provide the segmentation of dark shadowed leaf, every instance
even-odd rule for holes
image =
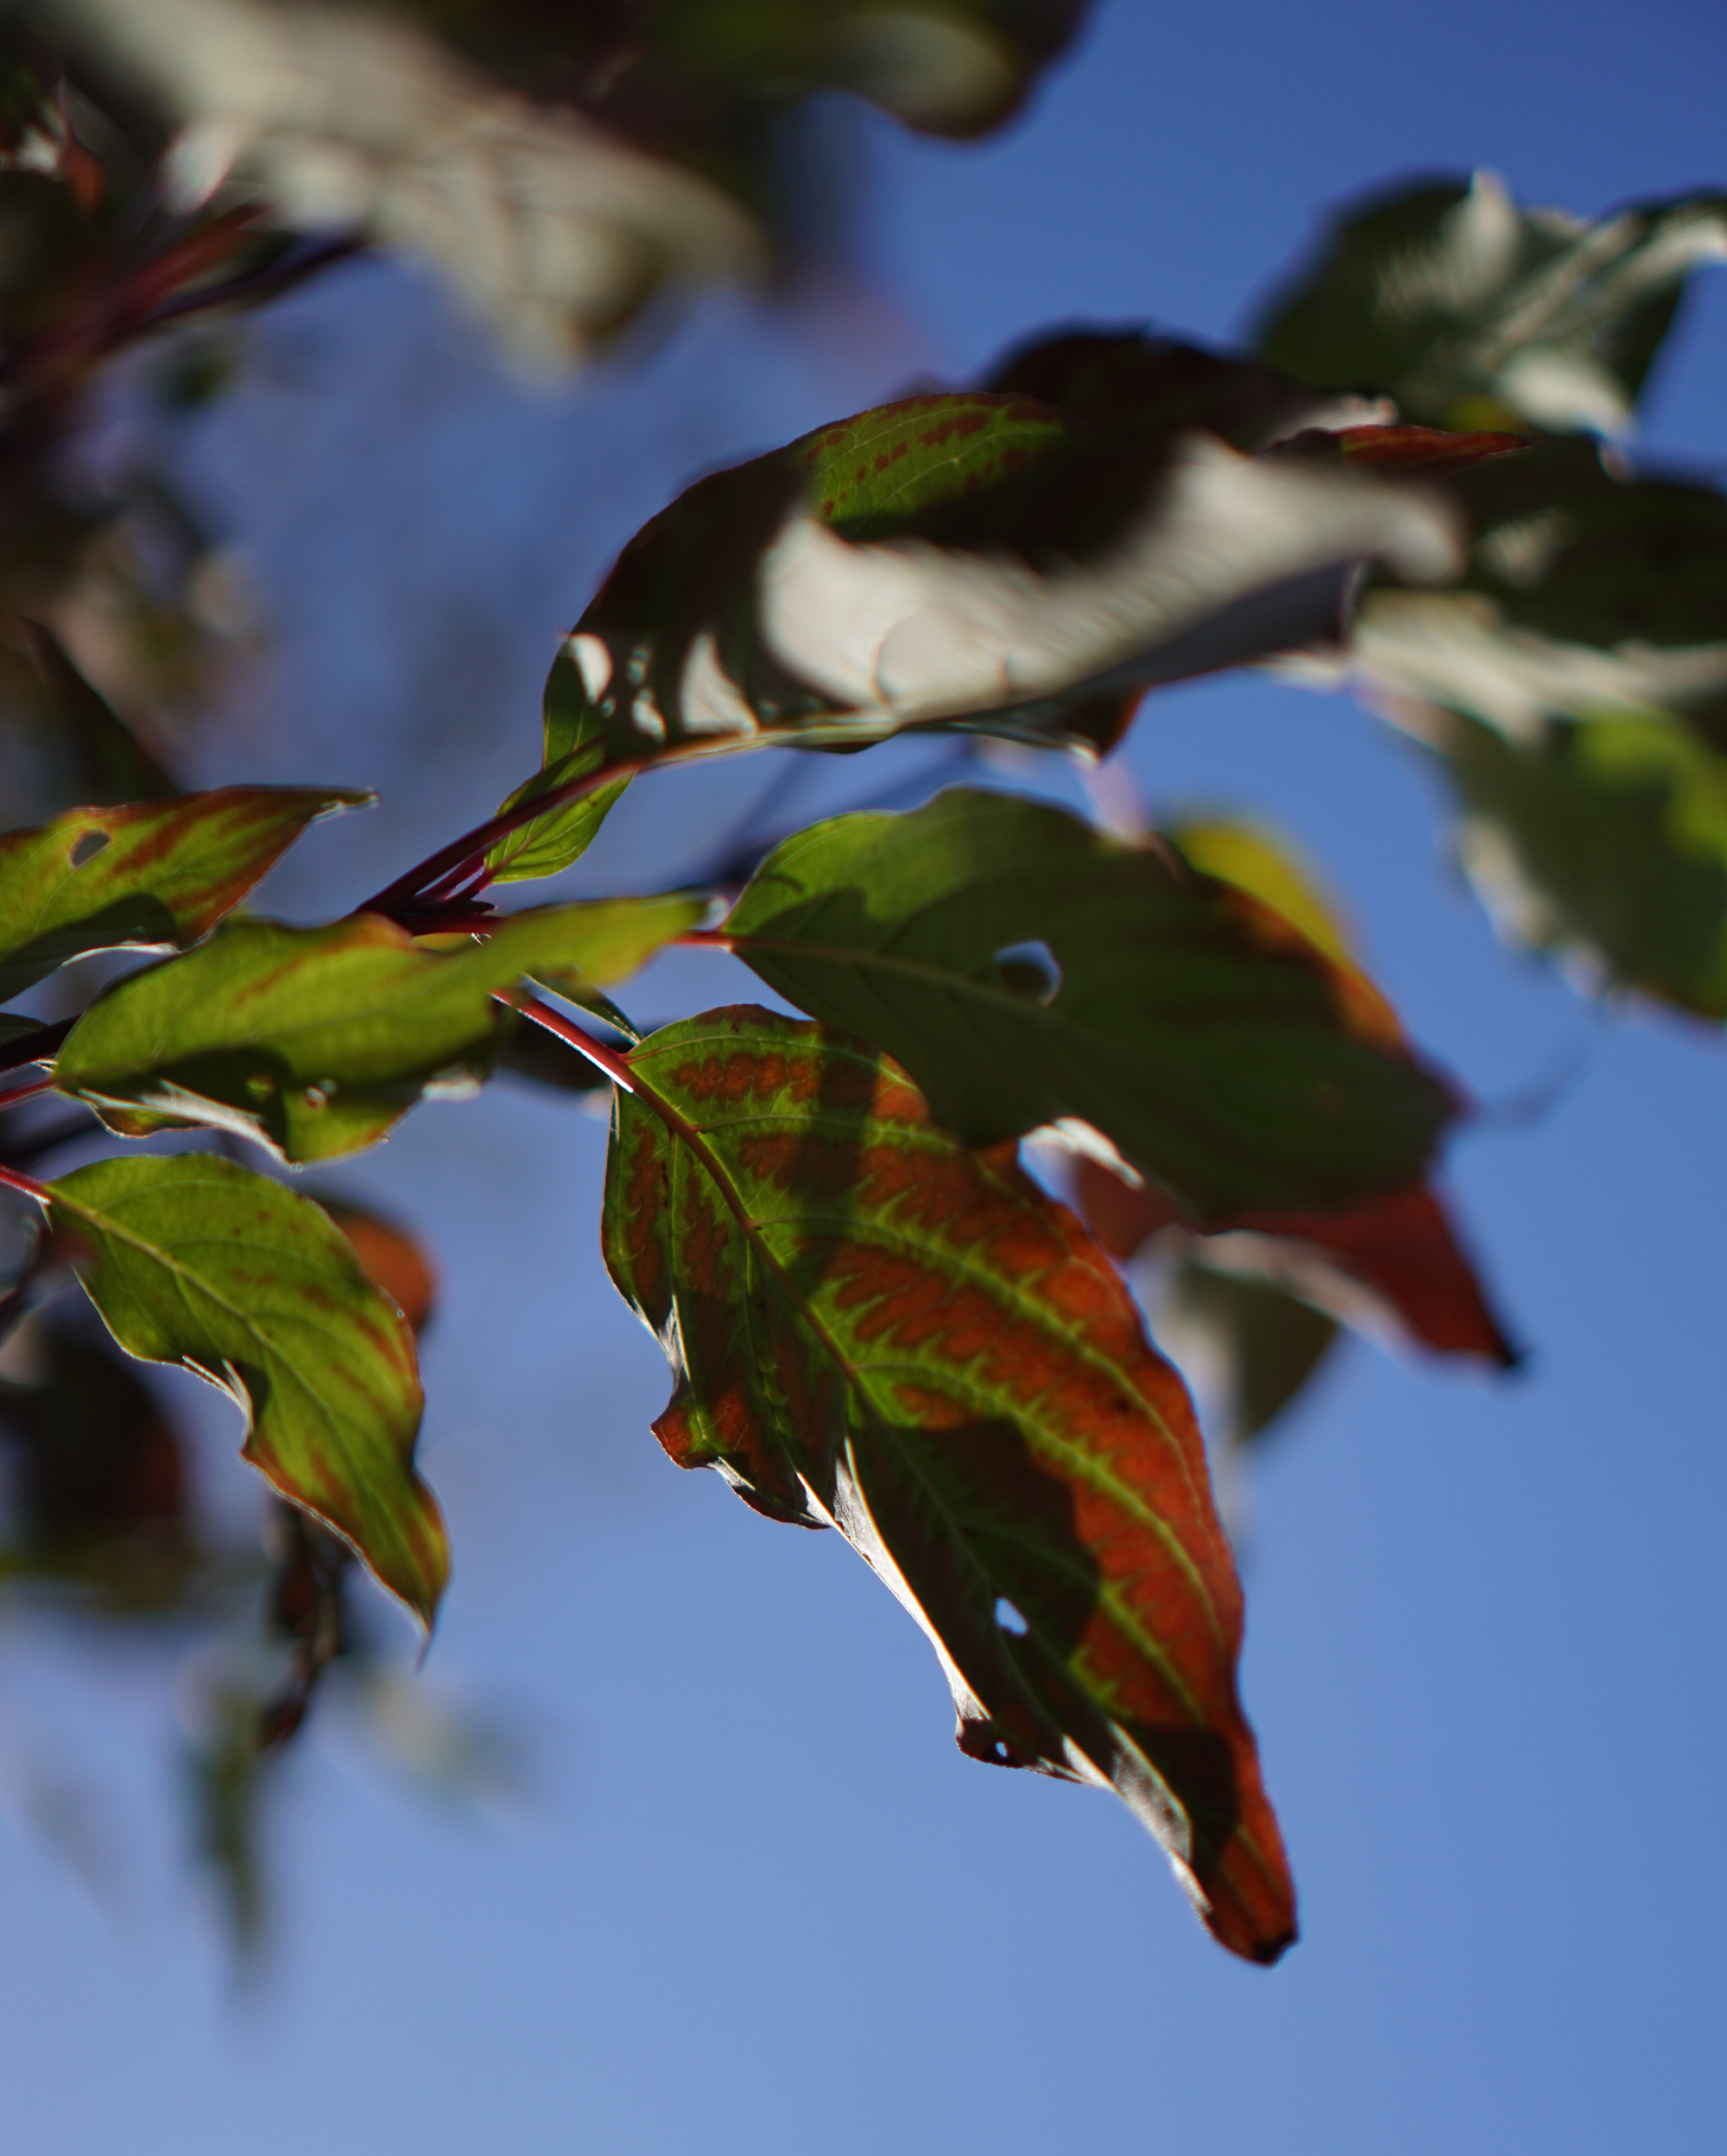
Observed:
[[[296,1162],[328,1159],[375,1142],[428,1090],[468,1091],[488,1074],[515,1015],[495,999],[529,976],[576,995],[630,974],[663,942],[699,920],[706,902],[698,896],[597,901],[498,919],[485,943],[463,939],[456,951],[431,951],[382,916],[364,913],[322,928],[300,928],[251,918],[230,923],[200,949],[120,982],[98,998],[73,1030],[54,1067],[56,1086],[95,1107],[111,1128],[134,1137],[174,1124],[204,1123],[233,1129]]]
[[[1341,216],[1317,256],[1273,302],[1256,335],[1265,361],[1318,389],[1389,391],[1409,418],[1445,427],[1618,429],[1627,424],[1691,271],[1701,262],[1727,259],[1727,196],[1705,193],[1625,209],[1591,224],[1554,210],[1528,210],[1513,200],[1493,174],[1401,187]]]
[[[1057,808],[957,788],[911,814],[864,813],[835,819],[789,838],[765,861],[724,925],[730,945],[777,991],[826,1023],[873,1040],[902,1061],[927,1094],[934,1114],[969,1143],[991,1143],[1069,1117],[1091,1124],[1203,1221],[1260,1205],[1328,1205],[1418,1178],[1457,1105],[1444,1084],[1411,1056],[1390,1009],[1352,964],[1318,948],[1287,920],[1243,889],[1188,868],[1167,848],[1122,844]]]
[[[77,667],[53,631],[41,623],[28,622],[20,624],[47,691],[52,717],[72,748],[71,762],[82,782],[75,800],[90,804],[115,805],[175,798],[181,789]]]
[[[350,1542],[383,1584],[429,1628],[447,1574],[447,1544],[436,1503],[413,1469],[422,1401],[411,1333],[397,1308],[366,1280],[350,1242],[319,1207],[273,1181],[208,1155],[111,1159],[79,1168],[49,1185],[52,1224],[78,1248],[77,1273],[116,1340],[134,1356],[187,1368],[232,1396],[247,1421],[244,1456],[283,1496],[313,1514]]]
[[[186,1515],[186,1463],[180,1438],[136,1367],[109,1344],[88,1341],[36,1314],[9,1347],[7,1375],[0,1381],[0,1449],[9,1437],[12,1454],[8,1525],[28,1568],[76,1580],[105,1600],[132,1607],[171,1607],[184,1590],[197,1558]]]
[[[1075,326],[1038,337],[1014,349],[999,362],[984,385],[992,393],[1026,396],[1061,408],[1105,432],[1155,437],[1192,427],[1209,431],[1241,452],[1252,452],[1336,415],[1357,416],[1352,405],[1244,356],[1229,354],[1161,337],[1139,326],[1107,329]]]
[[[1351,663],[1371,696],[1412,695],[1471,712],[1514,736],[1533,733],[1547,716],[1585,716],[1595,711],[1654,709],[1692,716],[1727,737],[1727,497],[1714,487],[1629,475],[1592,441],[1547,442],[1528,453],[1467,474],[1452,490],[1468,516],[1472,543],[1462,588],[1442,595],[1382,589],[1369,592],[1361,607]]]
[[[773,1517],[838,1526],[933,1638],[948,1675],[969,1755],[1112,1786],[1164,1843],[1218,1938],[1237,1952],[1268,1962],[1294,1938],[1293,1889],[1234,1684],[1242,1610],[1232,1562],[1210,1497],[1201,1441],[1180,1379],[1151,1350],[1123,1285],[1071,1213],[1032,1185],[1007,1151],[969,1153],[932,1123],[920,1095],[885,1057],[816,1027],[745,1008],[708,1014],[656,1034],[629,1057],[634,1095],[620,1093],[607,1179],[604,1248],[615,1281],[667,1348],[678,1387],[655,1432],[680,1464],[716,1465],[748,1501]]]
[[[1408,582],[1441,580],[1457,567],[1453,517],[1436,496],[1333,458],[1245,457],[1208,433],[1110,433],[1028,397],[975,393],[915,398],[837,422],[770,456],[700,481],[642,529],[623,554],[570,640],[566,687],[585,699],[571,736],[599,733],[609,767],[788,740],[814,747],[859,746],[909,726],[947,726],[1096,747],[1104,710],[1150,683],[1244,662],[1341,634],[1357,564],[1382,560]]]
[[[181,949],[202,938],[238,901],[310,823],[347,807],[368,805],[374,796],[347,789],[244,787],[136,805],[72,810],[38,828],[0,834],[0,999],[11,997],[73,958],[104,949]]]
[[[1154,1311],[1157,1343],[1174,1361],[1201,1403],[1206,1427],[1218,1442],[1242,1445],[1262,1434],[1294,1402],[1322,1366],[1339,1336],[1335,1320],[1272,1284],[1224,1273],[1191,1259],[1180,1259],[1170,1267]]]

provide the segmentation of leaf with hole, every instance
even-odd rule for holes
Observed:
[[[250,919],[231,923],[199,950],[123,980],[98,998],[72,1033],[54,1067],[56,1087],[94,1107],[111,1128],[134,1137],[180,1123],[231,1128],[296,1163],[332,1158],[376,1142],[427,1090],[467,1091],[488,1075],[515,1016],[497,998],[530,977],[576,996],[625,977],[706,910],[699,895],[596,901],[499,918],[484,944],[464,939],[457,951],[430,950],[384,918],[366,913],[316,929]]]
[[[413,1469],[422,1401],[411,1333],[397,1308],[365,1279],[349,1241],[318,1206],[268,1179],[207,1155],[110,1159],[76,1170],[48,1185],[51,1224],[79,1251],[74,1269],[115,1338],[131,1356],[187,1368],[230,1394],[247,1420],[244,1456],[282,1495],[321,1520],[351,1544],[379,1580],[429,1628],[448,1571],[447,1544],[437,1505]]]
[[[1242,1605],[1230,1555],[1211,1502],[1200,1438],[1180,1379],[1152,1350],[1121,1280],[1072,1215],[1029,1181],[1007,1149],[975,1154],[933,1123],[922,1097],[893,1063],[864,1044],[748,1007],[708,1013],[654,1034],[628,1057],[630,1091],[617,1094],[603,1241],[612,1278],[667,1348],[678,1381],[655,1433],[680,1465],[714,1465],[750,1503],[775,1518],[838,1526],[934,1641],[956,1700],[961,1746],[972,1756],[1113,1786],[1164,1844],[1217,1937],[1250,1959],[1275,1960],[1294,1936],[1293,1887],[1235,1687]]]
[[[1091,1125],[1204,1222],[1254,1207],[1330,1205],[1418,1179],[1458,1104],[1443,1082],[1410,1054],[1394,1015],[1357,967],[1313,945],[1290,921],[1242,889],[1192,869],[1167,846],[1129,846],[1098,834],[1061,810],[996,794],[956,788],[911,814],[863,813],[832,819],[789,838],[764,862],[724,926],[724,939],[775,990],[827,1024],[864,1035],[900,1059],[928,1095],[933,1114],[969,1143],[988,1144],[1072,1117]]]
[[[100,951],[183,949],[201,939],[236,905],[312,822],[349,807],[370,805],[373,794],[347,789],[242,787],[140,804],[71,810],[38,828],[0,834],[0,1000],[12,997],[73,959]]]

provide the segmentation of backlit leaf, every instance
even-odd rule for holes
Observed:
[[[373,795],[345,789],[243,787],[130,806],[74,809],[37,828],[0,834],[0,1000],[11,997],[75,958],[115,948],[174,949],[195,943],[231,910],[310,823],[346,807],[368,805]]]
[[[326,1198],[322,1207],[347,1238],[365,1277],[395,1304],[414,1331],[418,1334],[430,1319],[437,1296],[437,1276],[423,1249],[406,1230],[371,1211],[339,1200]]]
[[[714,1464],[751,1504],[775,1517],[839,1527],[934,1641],[954,1691],[962,1747],[972,1756],[1111,1785],[1164,1843],[1216,1935],[1235,1951],[1268,1962],[1294,1937],[1293,1890],[1234,1684],[1242,1610],[1232,1562],[1210,1497],[1202,1445],[1180,1379],[1151,1350],[1122,1283],[1071,1214],[1031,1184],[1007,1151],[970,1153],[932,1123],[921,1097],[887,1058],[822,1029],[743,1008],[707,1014],[655,1034],[629,1057],[633,1094],[620,1093],[607,1179],[604,1245],[613,1279],[666,1346],[678,1385],[655,1432],[680,1464]]]
[[[1629,989],[1709,1019],[1727,1019],[1727,760],[1682,720],[1649,712],[1549,720],[1527,736],[1511,737],[1458,712],[1409,703],[1398,707],[1401,721],[1439,753],[1462,811],[1457,845],[1464,867],[1500,929],[1509,939],[1555,953],[1586,988]]]
[[[429,1628],[447,1574],[447,1545],[436,1503],[414,1470],[413,1456],[422,1404],[411,1333],[397,1309],[364,1279],[350,1242],[319,1207],[275,1182],[209,1155],[109,1159],[76,1170],[49,1185],[52,1224],[81,1250],[75,1269],[119,1345],[141,1359],[186,1367],[231,1395],[247,1419],[244,1456],[283,1496],[315,1515],[351,1543],[382,1583]]]
[[[911,814],[864,813],[834,819],[789,838],[765,861],[724,926],[730,945],[777,991],[827,1024],[873,1040],[902,1062],[927,1092],[934,1115],[969,1143],[990,1143],[1071,1117],[1091,1124],[1204,1222],[1254,1207],[1332,1204],[1417,1179],[1457,1104],[1441,1081],[1411,1056],[1389,1008],[1353,964],[1319,950],[1287,920],[1243,890],[1185,866],[1167,848],[1127,845],[1095,832],[1064,811],[1008,797],[956,788]]]
[[[577,995],[630,974],[662,943],[701,918],[705,899],[672,897],[596,901],[500,919],[486,942],[430,951],[383,917],[366,913],[314,929],[250,919],[230,923],[199,950],[117,983],[92,1005],[62,1049],[54,1073],[59,1090],[89,1102],[112,1128],[134,1137],[174,1123],[210,1123],[236,1129],[294,1162],[328,1159],[376,1142],[428,1088],[466,1091],[490,1073],[500,1041],[516,1021],[495,997],[529,977]]]
[[[572,636],[570,682],[604,743],[607,767],[788,740],[814,747],[859,746],[909,726],[947,726],[1098,746],[1099,714],[1148,684],[1240,663],[1340,634],[1359,562],[1382,560],[1407,581],[1441,580],[1458,566],[1452,517],[1436,496],[1335,459],[1243,456],[1210,433],[1109,434],[1030,398],[976,392],[909,399],[826,427],[772,455],[700,481],[637,534]]]
[[[1256,335],[1261,356],[1283,371],[1319,389],[1389,391],[1408,417],[1445,427],[1617,430],[1628,424],[1654,357],[1671,323],[1688,274],[1700,263],[1727,259],[1727,196],[1705,193],[1625,209],[1591,224],[1559,211],[1524,209],[1492,173],[1423,184],[1376,197],[1339,218],[1319,256],[1273,303]]]

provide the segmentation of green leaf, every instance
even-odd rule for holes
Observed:
[[[1405,706],[1403,722],[1439,753],[1464,813],[1458,844],[1465,870],[1502,933],[1512,940],[1555,953],[1587,987],[1631,989],[1711,1020],[1727,1019],[1727,761],[1682,721],[1649,713],[1548,721],[1525,738],[1509,738],[1476,719],[1433,706]]]
[[[716,1466],[750,1502],[775,1517],[839,1527],[937,1644],[970,1755],[1112,1786],[1164,1844],[1216,1935],[1237,1953],[1270,1962],[1294,1937],[1293,1888],[1234,1685],[1242,1609],[1232,1561],[1209,1495],[1202,1444],[1180,1381],[1152,1350],[1117,1275],[1072,1216],[1023,1175],[1008,1152],[969,1153],[932,1123],[921,1097],[890,1062],[861,1044],[749,1008],[709,1013],[655,1034],[629,1056],[632,1092],[617,1095],[603,1239],[611,1277],[667,1349],[678,1385],[655,1433],[680,1464]]]
[[[1472,178],[1401,188],[1375,198],[1339,218],[1318,256],[1273,302],[1256,333],[1263,359],[1318,389],[1389,391],[1408,417],[1446,427],[1618,430],[1626,426],[1692,269],[1727,258],[1727,195],[1703,193],[1632,207],[1591,224],[1554,210],[1528,210],[1512,200],[1496,175],[1482,171]]]
[[[543,708],[544,754],[542,769],[500,804],[500,815],[528,800],[598,770],[605,756],[601,722],[582,673],[583,649],[573,635],[560,650],[546,684]],[[527,881],[557,874],[584,853],[629,781],[627,775],[573,801],[564,803],[497,841],[484,857],[492,882]]]
[[[456,952],[429,950],[383,917],[364,913],[326,927],[303,928],[251,918],[228,924],[202,948],[117,983],[94,1002],[67,1040],[54,1071],[57,1088],[92,1105],[111,1128],[130,1137],[187,1122],[231,1128],[296,1163],[331,1158],[376,1142],[427,1090],[467,1091],[488,1074],[515,1015],[495,998],[529,977],[576,996],[632,973],[660,945],[699,920],[707,904],[699,895],[604,901],[503,918],[483,945],[465,940]]]
[[[1361,560],[1385,560],[1407,581],[1441,579],[1458,566],[1452,516],[1431,496],[1337,458],[1245,457],[1205,433],[1110,433],[1022,396],[966,393],[916,398],[857,415],[692,488],[636,534],[573,635],[568,654],[604,743],[604,768],[782,742],[818,748],[857,748],[911,726],[954,728],[1095,749],[1119,730],[1121,699],[1152,683],[1244,662],[1336,635]]]
[[[1409,1055],[1394,1015],[1357,969],[1314,948],[1291,924],[1242,890],[1186,868],[1165,847],[1133,847],[1101,836],[1060,809],[959,788],[905,816],[876,812],[837,818],[789,838],[764,862],[724,926],[727,942],[773,989],[825,1022],[875,1040],[901,1061],[928,1095],[933,1114],[970,1143],[991,1143],[1067,1117],[1091,1123],[1202,1222],[1263,1206],[1319,1206],[1417,1179],[1456,1106],[1445,1084]]]
[[[195,943],[232,908],[310,823],[347,807],[369,805],[374,795],[345,789],[245,787],[130,806],[74,809],[37,828],[0,834],[0,1000],[10,998],[75,958],[116,948],[174,949]]]
[[[348,1241],[318,1206],[269,1179],[208,1155],[111,1159],[78,1169],[49,1185],[52,1224],[74,1243],[78,1274],[115,1339],[132,1356],[187,1369],[231,1395],[248,1422],[244,1455],[283,1496],[312,1514],[351,1543],[380,1582],[430,1628],[448,1571],[446,1540],[436,1503],[414,1470],[413,1454],[423,1404],[411,1333],[397,1309],[364,1279]]]

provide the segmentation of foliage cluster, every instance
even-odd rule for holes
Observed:
[[[629,544],[551,664],[540,765],[497,810],[337,921],[294,925],[247,911],[246,895],[311,821],[361,802],[338,788],[182,792],[41,625],[30,629],[38,821],[0,837],[0,1177],[41,1221],[6,1298],[3,1415],[24,1459],[13,1571],[171,1601],[197,1572],[174,1435],[130,1367],[54,1313],[75,1280],[128,1356],[194,1370],[241,1407],[247,1457],[283,1502],[271,1611],[288,1675],[233,1717],[211,1784],[233,1796],[249,1759],[290,1737],[351,1632],[349,1552],[430,1630],[449,1566],[438,1504],[414,1470],[427,1268],[400,1230],[318,1204],[282,1176],[371,1146],[427,1095],[469,1092],[504,1066],[574,1091],[614,1091],[601,1243],[611,1277],[673,1365],[660,1442],[774,1520],[839,1529],[933,1641],[971,1756],[1112,1787],[1159,1839],[1217,1938],[1268,1963],[1296,1936],[1291,1875],[1236,1690],[1242,1598],[1180,1359],[1222,1370],[1213,1437],[1246,1440],[1290,1403],[1348,1325],[1389,1324],[1433,1352],[1515,1360],[1433,1179],[1471,1105],[1413,1045],[1287,846],[1247,825],[1110,831],[1047,805],[975,786],[798,830],[708,888],[499,911],[497,890],[568,869],[628,787],[680,763],[755,750],[855,751],[911,731],[1002,738],[1096,762],[1116,749],[1148,688],[1243,664],[1358,692],[1434,757],[1457,793],[1461,857],[1507,933],[1561,954],[1586,981],[1716,1020],[1727,1012],[1727,505],[1709,484],[1641,471],[1617,446],[1693,268],[1727,254],[1727,199],[1701,194],[1585,222],[1523,207],[1485,176],[1399,187],[1346,214],[1263,313],[1253,351],[1217,352],[1135,328],[1057,329],[1010,352],[983,383],[864,411],[688,489]],[[419,247],[529,348],[589,346],[680,278],[737,272],[794,243],[774,194],[788,114],[822,86],[869,94],[912,124],[965,132],[999,120],[1079,22],[1058,0],[674,3],[652,11],[425,5],[426,24],[237,0],[66,0],[14,38],[5,91],[8,607],[52,614],[73,553],[55,463],[90,371],[122,344],[191,313],[249,305],[359,244]],[[751,1005],[711,1009],[642,1036],[613,994],[668,944],[731,952],[801,1018]],[[212,1134],[31,1175],[94,1119],[121,1139]],[[76,1004],[52,1003],[82,960],[152,953]],[[1126,1287],[1121,1262],[1160,1273],[1159,1347]]]

